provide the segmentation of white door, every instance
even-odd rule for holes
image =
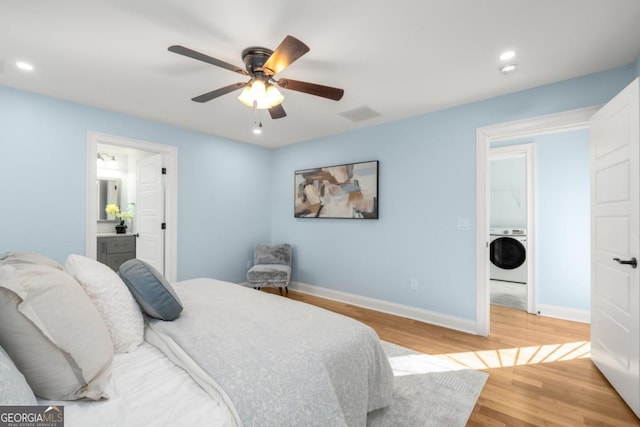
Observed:
[[[640,154],[640,138],[639,82],[638,78],[593,116],[591,124],[592,156],[592,260],[591,359],[636,414],[640,417],[640,314],[639,269],[632,265],[633,261],[640,256],[639,221],[640,174],[639,170]]]
[[[136,257],[148,263],[164,275],[165,247],[163,224],[165,220],[164,191],[164,183],[162,171],[162,155],[158,154],[141,159],[137,163],[136,188],[136,232],[138,236],[136,244]]]

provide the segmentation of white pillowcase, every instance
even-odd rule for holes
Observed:
[[[107,266],[94,260],[78,255],[69,255],[65,264],[65,268],[81,285],[97,308],[105,322],[110,333],[115,353],[126,353],[134,350],[143,342],[144,326],[143,317],[139,306],[134,299],[127,287],[117,274]]]
[[[0,405],[28,405],[33,406],[37,405],[36,399],[23,374],[17,368],[4,349],[0,345],[0,378],[3,378],[0,382]]]
[[[108,330],[96,307],[76,280],[66,272],[48,265],[18,264],[12,265],[0,265],[0,343],[25,378],[36,395],[51,400],[74,400],[83,398],[97,400],[107,397],[106,388],[110,380],[112,359],[114,352]]]

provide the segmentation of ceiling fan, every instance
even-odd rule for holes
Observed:
[[[232,84],[192,98],[193,101],[203,103],[239,89],[244,89],[238,99],[248,106],[260,109],[268,109],[272,119],[278,119],[287,116],[281,104],[284,98],[276,87],[310,94],[337,101],[342,98],[345,90],[312,83],[282,78],[277,80],[273,77],[279,73],[310,50],[306,44],[292,36],[287,36],[274,51],[263,47],[250,47],[242,50],[242,58],[245,65],[244,69],[207,55],[179,45],[169,46],[169,51],[211,64],[250,77],[249,82],[241,82]]]

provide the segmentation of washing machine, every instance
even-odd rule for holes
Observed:
[[[526,284],[527,280],[527,240],[526,229],[520,228],[490,228],[490,279],[495,280],[506,281]]]

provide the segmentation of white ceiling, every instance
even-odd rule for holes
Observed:
[[[640,0],[400,0],[396,1],[342,0],[305,1],[299,0],[181,0],[0,0],[0,84],[271,148],[422,114],[469,102],[631,64],[640,55]],[[264,134],[257,136],[251,133],[255,113],[237,100],[238,91],[200,105],[190,98],[245,79],[236,73],[166,51],[169,45],[179,44],[242,67],[241,50],[256,45],[274,49],[288,33],[307,43],[312,50],[277,76],[343,88],[346,95],[338,102],[282,89],[287,117],[273,121],[265,110],[257,112],[264,125]],[[519,69],[509,76],[498,72],[500,52],[514,48]],[[379,113],[379,117],[355,123],[338,114],[365,106]],[[36,70],[26,73],[15,68],[16,59],[32,63]]]

